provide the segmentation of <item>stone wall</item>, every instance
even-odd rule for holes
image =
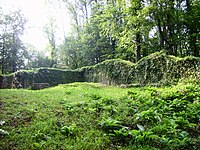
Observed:
[[[38,71],[34,73],[33,78],[33,82],[36,83],[49,83],[51,87],[52,86],[55,86],[59,84],[62,84],[76,82],[80,82],[84,81],[82,73],[78,70],[68,70],[52,69],[39,69]]]
[[[14,74],[9,74],[11,75],[0,76],[0,88],[8,88],[8,89],[13,87],[12,81],[13,83]]]
[[[31,88],[34,83],[48,83],[50,87],[51,86],[55,86],[59,84],[69,83],[76,82],[82,82],[83,80],[83,76],[81,72],[77,70],[66,70],[52,69],[42,68],[44,69],[39,69],[36,71],[19,71],[15,73],[11,74],[7,76],[0,76],[0,88]]]
[[[110,85],[116,85],[127,84],[131,84],[133,79],[135,64],[128,61],[126,61],[118,59],[113,59],[111,60],[107,60],[94,66],[86,67],[82,68],[82,69],[84,76],[84,80],[87,82],[98,82]]]
[[[200,78],[200,58],[193,57],[179,58],[173,56],[167,55],[163,52],[158,52],[150,55],[141,59],[138,63],[132,63],[128,61],[118,60],[120,59],[108,60],[94,66],[82,68],[85,80],[85,81],[90,82],[98,82],[107,84],[112,85],[131,84],[138,85],[163,85],[176,84],[180,79],[187,78],[191,78],[199,80]]]
[[[200,58],[193,57],[179,58],[167,55],[165,52],[157,52],[141,59],[139,62],[135,63],[118,59],[107,60],[94,66],[90,66],[81,68],[76,70],[45,69],[45,68],[34,71],[19,71],[15,73],[8,75],[4,76],[0,76],[0,88],[27,88],[31,87],[35,83],[47,83],[51,86],[55,86],[61,84],[76,82],[96,82],[111,85],[128,85],[133,84],[142,86],[145,85],[166,85],[173,84],[177,83],[180,79],[187,78],[192,78],[198,80],[200,79]]]

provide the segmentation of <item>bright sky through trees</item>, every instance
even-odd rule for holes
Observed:
[[[63,5],[59,4],[56,0],[54,4],[47,3],[47,0],[1,0],[0,2],[0,6],[2,7],[4,11],[9,11],[15,9],[21,9],[23,13],[28,20],[23,38],[24,43],[29,43],[34,46],[37,48],[35,49],[41,50],[45,49],[45,48],[47,44],[47,40],[44,33],[43,29],[45,25],[46,24],[47,24],[49,20],[47,19],[52,18],[54,18],[56,22],[57,29],[56,34],[56,40],[59,45],[64,38],[64,34],[67,32],[69,25],[69,15],[68,17],[66,11],[63,6]]]

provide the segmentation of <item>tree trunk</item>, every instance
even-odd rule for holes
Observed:
[[[136,43],[136,61],[139,61],[141,58],[141,37],[140,32],[137,32],[136,35],[136,41],[135,39]]]
[[[3,41],[2,54],[2,62],[1,66],[2,64],[1,68],[2,66],[1,70],[2,74],[5,74],[5,46],[6,48],[5,43],[6,45],[5,41],[5,37],[3,37]]]
[[[17,45],[16,41],[16,37],[14,33],[13,34],[13,39],[12,52],[12,72],[16,72],[17,70],[17,61],[16,63],[17,59],[17,50],[16,43]]]
[[[158,25],[157,23],[159,35],[160,39],[159,37],[160,43],[160,49],[161,51],[164,47],[164,39],[163,32],[161,26],[161,22],[159,18],[157,18],[157,21]]]
[[[197,29],[197,25],[192,23],[193,22],[189,22],[192,20],[190,20],[186,22],[187,30],[188,30],[189,42],[188,41],[190,49],[194,56],[199,57],[199,51],[198,47],[196,43],[197,43],[197,38],[198,40],[199,33]],[[191,8],[192,9],[191,7],[190,0],[186,0],[186,4],[187,8],[186,8],[188,16],[191,16],[193,12],[192,12]]]

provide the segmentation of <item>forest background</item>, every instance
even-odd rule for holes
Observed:
[[[0,64],[1,74],[6,74],[14,72],[20,69],[30,69],[42,67],[67,68],[76,69],[84,66],[93,65],[108,59],[118,58],[133,62],[137,62],[143,57],[147,56],[152,53],[166,49],[167,54],[182,57],[191,55],[199,57],[200,39],[200,2],[197,0],[74,0],[73,2],[69,0],[62,0],[60,4],[65,8],[71,17],[71,25],[70,32],[66,33],[62,43],[58,44],[56,37],[56,29],[55,18],[50,18],[48,23],[44,26],[43,30],[48,42],[47,48],[42,51],[37,51],[34,45],[23,43],[21,38],[24,32],[27,19],[21,10],[12,10],[9,12],[3,12],[3,6],[0,6]],[[48,0],[47,3],[54,5],[54,0]]]

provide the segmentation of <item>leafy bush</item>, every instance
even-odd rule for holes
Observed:
[[[77,128],[76,124],[73,124],[69,126],[64,126],[60,128],[62,129],[60,129],[62,134],[66,135],[67,136],[74,136],[76,133],[78,129]]]

